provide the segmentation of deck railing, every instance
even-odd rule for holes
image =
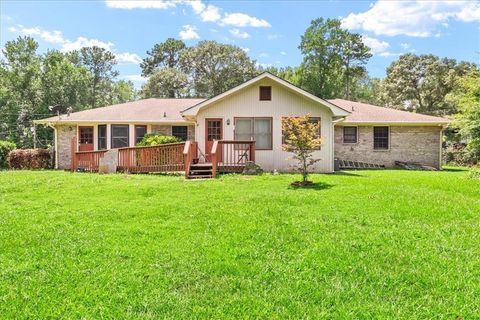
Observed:
[[[218,172],[242,172],[245,166],[248,161],[255,161],[255,141],[251,141],[247,140],[243,141],[239,140],[216,140],[213,144],[211,154],[212,160],[213,176],[215,177]]]
[[[141,172],[165,172],[184,171],[184,158],[183,153],[185,142],[179,142],[181,143],[161,144],[163,145],[140,147],[131,147],[118,149],[118,162],[117,171],[132,172],[138,173]]]
[[[101,159],[108,150],[100,150],[98,151],[85,151],[75,152],[73,159],[73,171],[80,169],[84,171],[91,172],[97,172],[99,168],[100,157]]]
[[[190,166],[194,161],[194,160],[198,158],[198,154],[197,149],[198,151],[198,145],[196,141],[187,141],[185,144],[183,152],[184,160],[185,176],[188,177],[190,173]]]

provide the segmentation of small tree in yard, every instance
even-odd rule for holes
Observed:
[[[309,171],[309,167],[313,165],[321,159],[313,159],[313,152],[319,148],[321,144],[321,140],[318,134],[320,128],[318,122],[309,120],[311,118],[308,115],[300,117],[287,117],[282,120],[282,128],[284,136],[284,143],[282,147],[283,150],[295,154],[291,157],[299,162],[294,168],[302,174],[302,181],[294,184],[307,185],[311,183],[308,179]]]

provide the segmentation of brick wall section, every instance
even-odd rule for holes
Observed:
[[[56,126],[57,134],[57,164],[56,168],[61,169],[70,169],[71,163],[71,139],[75,136],[76,132],[76,126]]]
[[[437,126],[390,126],[390,149],[386,151],[378,151],[373,149],[373,126],[358,126],[358,144],[343,144],[343,127],[337,125],[335,128],[335,139],[334,150],[335,158],[345,160],[358,161],[377,164],[382,164],[388,167],[394,167],[394,161],[414,162],[440,168],[440,145],[441,141],[440,134],[442,128]]]

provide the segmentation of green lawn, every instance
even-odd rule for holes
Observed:
[[[145,175],[105,175],[58,172],[0,172],[0,318],[80,318],[89,319],[112,318],[261,318],[408,319],[472,319],[480,317],[480,180],[467,179],[467,171],[452,169],[443,172],[385,171],[353,171],[332,175],[312,175],[313,181],[322,183],[311,189],[291,189],[288,184],[297,177],[292,175],[224,176],[216,180],[187,181],[180,177]]]

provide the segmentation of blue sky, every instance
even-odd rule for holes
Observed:
[[[479,63],[480,57],[480,2],[476,1],[253,1],[118,1],[114,0],[100,1],[11,1],[1,0],[0,5],[0,46],[20,35],[31,35],[40,43],[40,53],[52,48],[66,51],[90,45],[102,46],[114,52],[119,63],[120,78],[133,80],[138,88],[146,80],[141,78],[138,63],[155,44],[170,37],[181,38],[190,46],[201,40],[214,40],[239,46],[260,64],[280,67],[300,65],[302,57],[298,48],[301,36],[312,20],[319,17],[341,19],[344,27],[361,34],[374,53],[367,67],[372,76],[383,77],[387,66],[402,53],[411,52],[419,54],[429,53]]]

